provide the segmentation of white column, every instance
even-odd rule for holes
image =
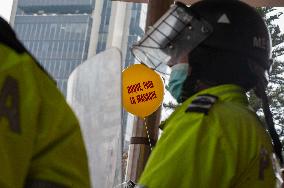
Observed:
[[[97,43],[98,43],[99,30],[101,22],[101,15],[103,7],[103,4],[105,2],[101,0],[97,0],[95,4],[95,9],[93,10],[92,17],[93,21],[92,25],[90,41],[88,53],[88,59],[96,54]]]
[[[10,17],[10,21],[9,22],[12,27],[14,27],[15,18],[17,9],[18,1],[19,0],[13,0],[13,4],[11,13]]]

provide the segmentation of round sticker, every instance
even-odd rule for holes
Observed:
[[[125,109],[129,112],[140,117],[145,117],[151,114],[156,111],[161,104],[163,100],[164,93],[164,89],[163,82],[161,78],[156,72],[142,64],[134,64],[123,71],[123,90],[122,88],[123,96],[123,104]]]

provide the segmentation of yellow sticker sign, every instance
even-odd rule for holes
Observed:
[[[142,118],[147,116],[151,114],[157,110],[161,104],[163,100],[164,92],[164,87],[163,82],[160,76],[156,72],[142,64],[136,64],[131,66],[124,70],[122,75],[123,77],[123,85],[122,83],[123,89],[122,88],[123,96],[123,104],[125,109],[129,112]]]

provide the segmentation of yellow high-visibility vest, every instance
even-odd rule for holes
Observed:
[[[271,140],[255,113],[249,108],[247,98],[243,89],[235,85],[228,84],[210,88],[202,91],[193,96],[183,103],[169,118],[166,122],[164,131],[152,153],[140,179],[139,184],[148,188],[271,188],[275,187],[276,179],[271,159],[273,157]]]
[[[0,188],[21,188],[25,186],[28,181],[29,184],[46,185],[59,185],[76,188],[89,188],[90,186],[87,158],[79,125],[77,120],[64,98],[48,75],[42,71],[31,56],[26,53],[19,54],[7,46],[0,44],[0,55],[1,59],[0,66],[0,170]]]

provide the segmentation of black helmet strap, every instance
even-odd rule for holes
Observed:
[[[275,129],[272,112],[271,111],[269,107],[268,97],[265,91],[265,88],[260,86],[256,90],[256,94],[261,98],[262,102],[262,107],[265,115],[265,119],[267,124],[267,128],[270,135],[272,139],[274,151],[278,158],[279,158],[281,165],[282,166],[283,166],[282,147],[282,145],[279,139],[279,137]]]

